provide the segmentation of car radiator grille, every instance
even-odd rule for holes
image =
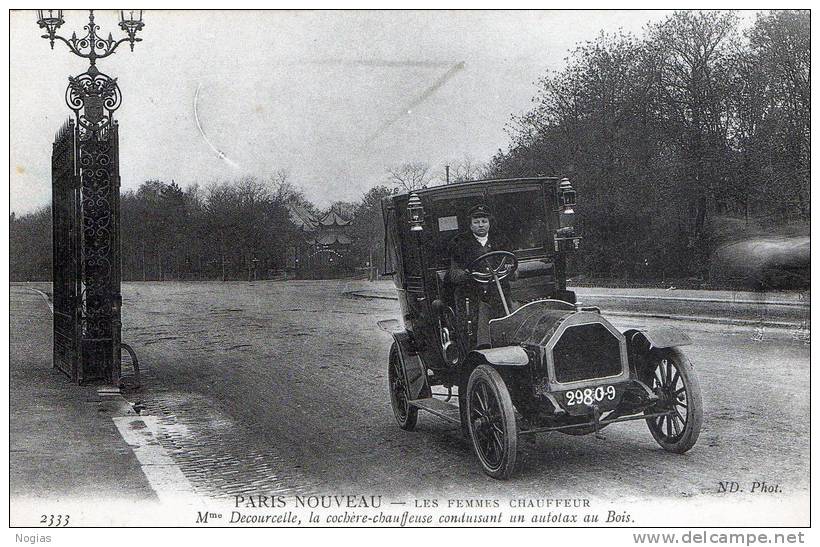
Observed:
[[[554,368],[557,382],[563,383],[602,378],[618,375],[622,370],[621,358],[619,341],[604,325],[597,323],[573,326],[566,329],[552,351]]]

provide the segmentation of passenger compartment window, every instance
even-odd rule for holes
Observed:
[[[494,192],[493,201],[491,205],[495,217],[493,231],[498,230],[508,238],[516,250],[543,248],[547,237],[547,221],[543,195],[540,186],[529,189],[514,191],[500,191]]]
[[[482,194],[471,193],[452,197],[435,199],[431,207],[431,212],[436,220],[434,239],[435,250],[434,255],[436,257],[432,266],[443,268],[449,268],[449,247],[451,240],[461,232],[468,230],[469,222],[467,218],[467,211],[475,205],[483,202]]]

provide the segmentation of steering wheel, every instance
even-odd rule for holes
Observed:
[[[466,265],[465,270],[476,282],[486,284],[492,282],[496,279],[500,281],[504,279],[516,271],[518,265],[518,261],[515,255],[511,252],[500,250],[495,250],[479,256]],[[495,267],[489,259],[497,258],[501,259]]]

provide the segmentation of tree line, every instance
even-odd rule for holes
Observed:
[[[301,190],[289,182],[284,172],[264,180],[250,177],[182,188],[177,183],[157,180],[146,181],[137,189],[122,193],[120,197],[120,221],[122,277],[125,281],[205,280],[210,279],[233,280],[264,279],[284,275],[292,248],[304,242],[306,236],[295,223],[290,211],[294,205],[317,218],[323,212],[305,198]],[[10,217],[10,279],[17,281],[51,280],[51,206],[46,206],[30,214],[19,217],[12,213]],[[384,185],[372,188],[356,203],[336,202],[330,206],[347,217],[356,219],[351,228],[352,243],[350,262],[362,267],[363,273],[371,263],[380,270],[383,254],[383,229],[381,217],[381,199],[396,191]]]
[[[810,216],[810,16],[808,11],[775,11],[757,15],[752,24],[744,26],[737,13],[718,11],[680,11],[646,27],[641,34],[601,34],[573,50],[562,67],[539,79],[531,107],[508,123],[509,145],[484,163],[466,157],[451,165],[449,181],[542,174],[569,177],[578,191],[577,224],[585,239],[584,250],[575,258],[574,270],[594,278],[660,280],[706,277],[710,254],[723,242],[738,235],[777,230],[774,226],[807,227]],[[282,172],[263,180],[251,177],[182,189],[173,182],[149,181],[121,196],[123,279],[247,279],[250,275],[271,276],[283,269],[289,247],[302,236],[288,214],[288,204],[296,204],[315,215],[320,212]],[[433,172],[429,164],[415,159],[386,169],[384,183],[369,190],[357,202],[335,202],[333,207],[356,222],[352,225],[354,264],[382,267],[383,233],[380,202],[385,195],[445,182],[445,173]],[[10,219],[11,279],[50,279],[50,208]]]
[[[681,11],[646,27],[640,36],[622,33],[604,34],[575,48],[562,68],[541,78],[530,110],[513,118],[507,128],[512,142],[489,161],[488,173],[493,176],[513,176],[539,173],[569,176],[579,193],[579,225],[585,238],[584,251],[578,255],[577,269],[601,278],[680,278],[705,276],[710,253],[725,240],[743,233],[770,232],[780,225],[803,223],[808,234],[810,175],[810,16],[808,11],[778,11],[761,14],[744,31],[737,13],[714,11]]]

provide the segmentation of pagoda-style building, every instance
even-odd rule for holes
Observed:
[[[296,278],[307,279],[321,279],[343,277],[353,273],[353,265],[350,258],[350,250],[352,239],[350,234],[351,222],[333,208],[323,215],[317,216],[312,214],[303,206],[291,204],[289,208],[290,217],[301,233],[301,239],[293,244],[288,251],[288,269]]]

